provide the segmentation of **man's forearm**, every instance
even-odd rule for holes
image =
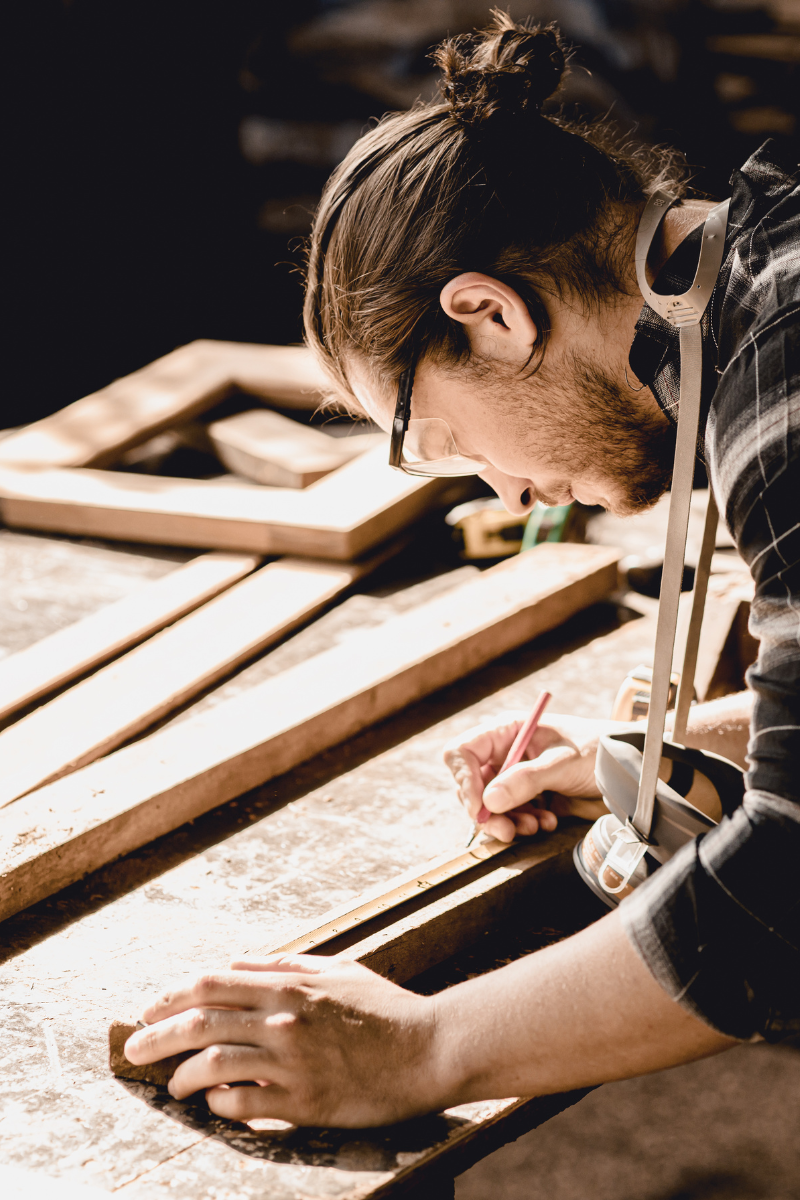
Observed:
[[[687,728],[687,745],[694,748],[719,754],[735,762],[745,770],[746,765],[745,758],[752,714],[753,692],[746,691],[725,696],[691,708]],[[667,716],[666,727],[671,732],[674,713]]]
[[[629,943],[617,912],[611,914],[573,937],[494,972],[449,989],[436,998],[438,1035],[437,1069],[443,1082],[443,1098],[451,1104],[486,1098],[553,1093],[655,1071],[720,1052],[738,1043],[702,1023],[669,998],[654,980]]]

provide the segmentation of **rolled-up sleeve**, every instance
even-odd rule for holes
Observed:
[[[619,910],[629,939],[658,982],[673,999],[720,1032],[744,1040],[757,1034],[774,1041],[800,1031],[800,807],[772,794],[750,790],[736,813],[708,834],[687,845],[624,902]]]

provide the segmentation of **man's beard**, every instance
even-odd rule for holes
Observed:
[[[611,512],[624,517],[651,507],[670,486],[675,446],[675,428],[661,412],[655,411],[631,390],[622,390],[611,377],[587,360],[571,353],[557,364],[546,360],[525,387],[526,424],[539,455],[546,446],[551,470],[564,471],[564,493],[573,481],[589,480],[605,485],[603,494]],[[514,389],[518,403],[524,399],[518,377]],[[533,383],[535,396],[529,390]]]

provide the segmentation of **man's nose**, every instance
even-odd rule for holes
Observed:
[[[513,515],[524,516],[532,510],[536,501],[535,493],[530,480],[508,476],[495,468],[489,467],[480,473],[480,477],[493,488],[509,513]]]

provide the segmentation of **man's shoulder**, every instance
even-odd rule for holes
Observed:
[[[730,181],[734,194],[730,216],[735,220],[746,220],[747,208],[771,207],[795,189],[800,178],[800,165],[794,150],[781,145],[773,139],[767,139],[746,161],[741,167],[732,173]]]
[[[800,436],[800,169],[769,141],[734,174],[726,257],[712,304],[711,322],[716,362],[717,381],[706,431],[706,446],[709,460],[728,485],[724,490],[729,492],[736,477],[741,482],[749,466],[757,459],[761,467],[775,456],[783,461],[797,453]]]
[[[761,305],[739,313],[737,323],[739,334],[731,355],[721,359],[706,426],[706,454],[711,469],[719,472],[724,492],[730,495],[736,478],[741,483],[748,473],[767,475],[786,468],[800,457],[800,294],[779,297],[775,288]]]
[[[711,323],[716,326],[720,369],[724,370],[745,344],[774,331],[773,337],[781,336],[773,320],[794,310],[800,295],[800,169],[773,141],[768,141],[732,177],[733,193],[729,218],[727,255],[719,278],[717,319]]]

